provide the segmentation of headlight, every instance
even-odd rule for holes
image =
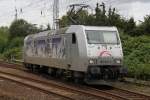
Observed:
[[[97,59],[90,59],[89,62],[89,64],[97,64]]]
[[[119,64],[121,63],[121,60],[116,60],[116,63]]]
[[[89,60],[89,64],[94,64],[94,60]]]

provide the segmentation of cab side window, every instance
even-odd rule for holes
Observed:
[[[76,36],[74,32],[72,35],[72,44],[76,44]]]

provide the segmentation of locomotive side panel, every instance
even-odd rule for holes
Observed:
[[[75,65],[74,69],[72,65],[74,64],[74,65],[78,63],[77,60],[79,55],[78,52],[78,45],[77,38],[74,32],[69,34],[61,34],[46,36],[42,36],[30,39],[31,38],[26,39],[24,43],[24,62],[26,63],[39,65],[51,67],[63,69],[75,70],[77,69]]]
[[[60,37],[56,36],[52,37],[45,36],[43,37],[33,38],[31,42],[27,40],[26,41],[25,40],[26,44],[24,48],[25,54],[25,58],[24,58],[26,63],[35,64],[40,65],[49,66],[53,67],[51,66],[57,67],[61,65],[62,65],[62,67],[66,64],[64,63],[66,59],[65,48],[64,50],[65,46],[65,40],[64,36],[58,36]]]

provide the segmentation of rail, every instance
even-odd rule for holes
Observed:
[[[100,98],[106,100],[138,100],[136,99],[141,100],[150,100],[150,96],[129,91],[130,90],[124,90],[117,88],[114,87],[112,90],[103,90],[97,89],[87,86],[79,86],[67,85],[63,83],[59,82],[45,82],[35,79],[27,77],[17,75],[7,72],[0,71],[0,77],[2,77],[8,75],[13,77],[20,78],[20,80],[24,79],[28,81],[30,80],[30,81],[35,83],[33,84],[42,84],[39,86],[43,87],[42,86],[52,87],[54,88],[54,87],[58,89],[61,89],[69,91],[71,94],[72,92],[75,93],[82,95],[86,96],[85,95],[93,97]],[[13,64],[9,64],[5,63],[5,64],[0,65],[1,66],[5,66],[6,64],[7,68],[9,65],[9,68],[13,68],[14,65],[14,70],[15,69],[18,70],[15,67],[17,65]],[[48,90],[43,90],[46,91],[50,91]],[[1,75],[4,74],[6,75]],[[77,98],[72,98],[75,99]],[[26,82],[28,83],[30,82]],[[61,95],[60,93],[59,95]],[[7,78],[8,80],[8,77]]]

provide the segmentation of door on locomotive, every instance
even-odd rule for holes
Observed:
[[[78,50],[77,41],[75,33],[69,33],[71,34],[67,34],[66,37],[66,46],[67,60],[68,67],[69,65],[70,67],[74,65],[75,66],[77,62],[77,60],[76,60],[78,56]]]

